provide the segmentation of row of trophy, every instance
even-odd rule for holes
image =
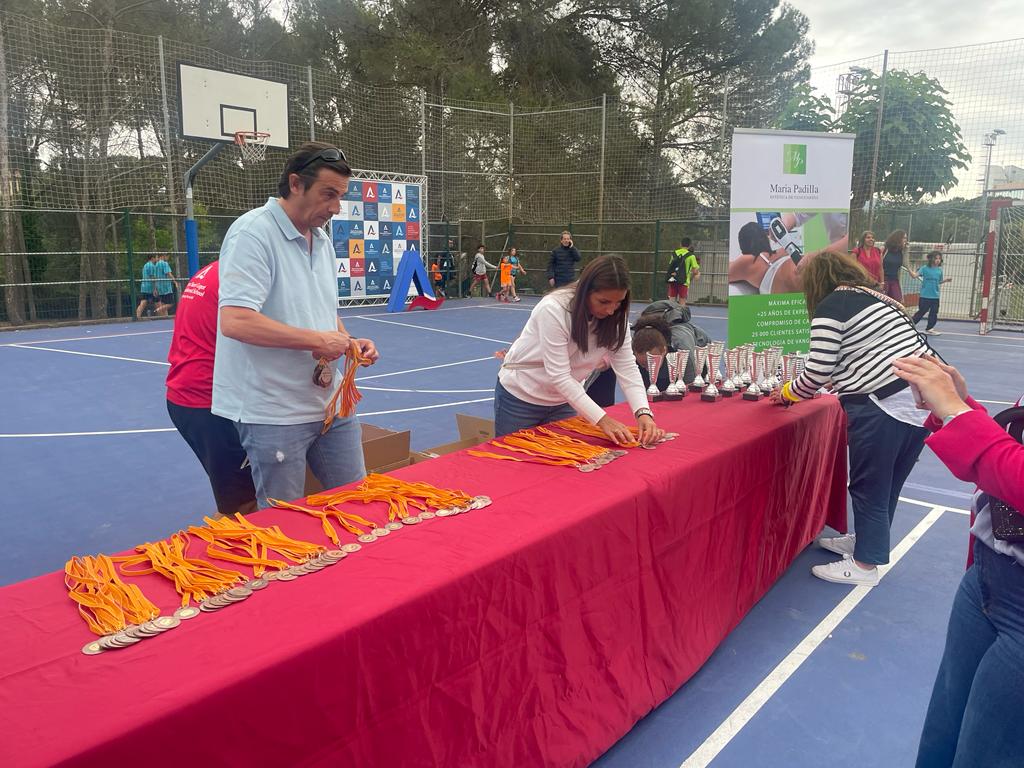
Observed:
[[[664,355],[647,353],[646,366],[650,382],[647,392],[650,401],[681,400],[689,392],[699,393],[702,401],[713,402],[740,394],[744,400],[758,401],[786,383],[799,377],[805,368],[806,357],[800,353],[784,354],[781,347],[771,347],[757,351],[751,343],[727,349],[721,341],[713,341],[705,346],[698,346],[692,351],[669,352]],[[663,392],[657,383],[663,364],[667,365],[669,384]],[[689,361],[693,362],[695,376],[688,387],[683,380]]]

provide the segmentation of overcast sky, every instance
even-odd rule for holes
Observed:
[[[979,193],[987,154],[984,135],[997,127],[1007,132],[996,143],[991,159],[994,166],[1009,164],[1024,166],[1024,40],[1024,0],[792,0],[787,0],[808,17],[816,51],[811,60],[813,85],[835,100],[837,77],[849,68],[832,66],[852,60],[875,57],[864,65],[880,72],[882,50],[890,49],[890,68],[925,72],[946,87],[951,108],[973,160],[970,169],[957,172],[960,183],[952,194],[970,196]],[[978,45],[1015,39],[1013,43]]]
[[[973,2],[962,0],[821,0],[787,0],[810,20],[810,35],[816,43],[816,52],[812,60],[814,66],[830,65],[876,53],[887,48],[894,51],[905,51],[966,45],[1024,36],[1024,3],[1020,0],[985,0]]]

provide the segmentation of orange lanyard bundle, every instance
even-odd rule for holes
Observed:
[[[370,362],[369,358],[364,358],[362,352],[357,343],[351,343],[347,351],[344,371],[341,383],[330,400],[325,410],[325,416],[322,434],[327,433],[337,415],[343,418],[351,416],[355,412],[356,406],[363,397],[356,387],[355,376],[358,368]],[[319,364],[327,365],[326,359],[321,357]]]
[[[522,458],[475,450],[467,451],[470,455],[501,460],[522,461],[557,466],[568,466],[576,468],[583,472],[592,472],[620,456],[625,455],[625,451],[611,451],[552,431],[543,427],[532,429],[525,429],[493,441],[489,444],[509,451],[526,455],[531,458]]]
[[[324,509],[316,509],[271,498],[267,501],[274,507],[296,511],[311,515],[320,519],[323,530],[335,545],[340,545],[340,538],[329,518],[334,518],[347,531],[358,537],[365,536],[368,531],[376,527],[374,523],[352,513],[345,512],[330,505],[323,505]],[[367,530],[360,529],[359,525],[365,526]],[[315,497],[309,497],[309,501]]]
[[[386,475],[371,474],[355,489],[333,493],[310,495],[306,501],[310,506],[299,505],[268,498],[273,506],[305,513],[319,518],[325,532],[336,545],[341,541],[329,518],[334,518],[350,533],[356,535],[360,543],[369,543],[407,526],[431,519],[436,515],[444,517],[488,506],[492,501],[485,496],[472,497],[462,491],[438,488],[427,483],[403,481]],[[387,524],[379,525],[358,515],[341,509],[341,505],[352,502],[370,503],[377,502],[388,504]],[[410,514],[410,508],[417,510],[417,514]]]
[[[552,425],[584,436],[600,438],[606,441],[611,442],[607,436],[600,428],[595,425],[591,424],[581,417],[577,416],[552,423]],[[640,446],[639,441],[635,439],[638,435],[639,431],[637,427],[630,427],[630,431],[634,437],[634,441],[621,447],[631,448]]]
[[[292,563],[303,562],[320,554],[325,547],[308,542],[296,540],[286,536],[278,526],[260,527],[250,522],[239,512],[232,518],[204,518],[205,526],[191,526],[188,532],[208,542],[206,553],[216,559],[252,566],[256,577],[260,577],[268,566],[282,571]],[[280,555],[284,560],[268,557],[272,552]]]
[[[123,582],[118,575],[112,559],[106,555],[72,557],[65,565],[65,583],[69,591],[69,597],[78,604],[78,611],[94,634],[102,636],[118,632],[131,625],[150,621],[159,616],[159,609],[147,599],[136,585]]]
[[[165,541],[146,543],[135,548],[139,554],[112,558],[120,564],[121,574],[130,575],[159,574],[171,581],[181,598],[182,607],[188,606],[190,599],[198,603],[210,596],[220,593],[243,581],[243,575],[239,572],[220,568],[204,560],[188,557],[189,536],[186,532],[178,532]]]

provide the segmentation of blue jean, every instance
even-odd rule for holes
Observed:
[[[526,402],[512,395],[498,382],[495,388],[494,406],[495,418],[495,434],[499,437],[524,429],[576,416],[575,410],[567,404],[552,406],[537,405]]]
[[[294,425],[278,425],[235,423],[241,442],[249,458],[259,508],[268,507],[268,497],[288,501],[304,496],[306,463],[326,490],[360,480],[366,474],[361,442],[361,430],[357,417],[347,418],[336,418],[328,432],[321,436],[322,422],[313,422]]]
[[[1012,558],[994,551],[981,542],[974,542],[975,561],[962,579],[952,607],[943,657],[938,672],[921,737],[916,768],[1010,768],[1024,763],[1024,730],[1019,725],[1024,708],[1024,569]]]
[[[900,493],[923,448],[927,430],[897,420],[887,414],[872,401],[845,398],[842,403],[847,415],[850,468],[849,491],[852,501],[856,538],[854,558],[862,563],[885,564],[889,562],[890,544],[890,529]]]

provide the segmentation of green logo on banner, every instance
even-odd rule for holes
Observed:
[[[805,175],[807,171],[807,145],[803,144],[783,144],[783,173],[788,174]]]

